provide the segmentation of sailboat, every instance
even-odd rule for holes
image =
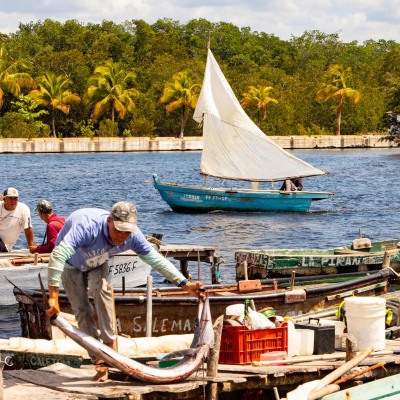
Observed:
[[[243,109],[217,63],[209,47],[204,80],[193,118],[203,126],[203,148],[200,165],[201,175],[236,181],[251,181],[251,188],[215,188],[207,187],[205,178],[204,186],[187,186],[171,183],[161,182],[157,174],[153,175],[154,186],[159,192],[162,198],[175,212],[192,213],[216,211],[271,212],[308,212],[312,201],[326,199],[334,196],[332,192],[271,190],[259,189],[259,182],[285,181],[292,178],[324,175],[325,172],[294,156],[282,148],[264,134],[255,123],[251,120]]]

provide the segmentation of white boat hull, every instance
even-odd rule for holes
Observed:
[[[38,288],[38,274],[40,273],[43,283],[47,286],[47,263],[40,263],[36,264],[32,263],[15,266],[11,263],[11,258],[33,256],[28,252],[22,252],[4,253],[0,256],[0,306],[16,304],[16,300],[13,291],[13,286],[4,278],[6,277],[11,280],[14,284],[22,288]],[[109,261],[109,280],[115,289],[129,289],[147,284],[147,278],[151,273],[151,267],[140,259],[134,252],[129,251],[112,256]]]

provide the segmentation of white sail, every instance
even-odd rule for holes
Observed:
[[[203,124],[203,149],[200,168],[202,174],[226,179],[254,181],[274,181],[288,178],[304,176],[322,175],[326,173],[287,152],[266,136],[246,114],[233,92],[209,48],[205,74],[203,84],[193,118],[198,122]]]

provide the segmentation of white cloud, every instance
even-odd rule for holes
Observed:
[[[150,2],[146,0],[71,0],[67,2],[59,0],[28,0],[18,1],[0,0],[1,5],[0,18],[0,32],[8,33],[17,31],[19,23],[43,21],[47,18],[64,22],[72,18],[83,23],[98,23],[104,20],[108,20],[118,23],[134,19],[142,19],[152,25],[157,19],[168,18],[179,21],[182,25],[192,19],[203,18],[212,22],[229,22],[239,27],[250,27],[252,31],[265,32],[279,37],[284,40],[289,40],[291,36],[300,36],[306,31],[317,30],[328,34],[339,33],[342,40],[348,42],[355,40],[362,42],[369,39],[376,40],[383,39],[400,41],[400,32],[398,25],[400,10],[397,0],[309,0],[249,0],[245,2],[241,0],[154,0]]]

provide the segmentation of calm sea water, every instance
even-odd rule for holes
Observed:
[[[329,173],[324,176],[307,178],[304,183],[305,189],[336,192],[332,199],[312,203],[309,214],[245,213],[175,214],[161,199],[152,184],[152,174],[157,173],[163,181],[202,185],[203,179],[198,173],[200,152],[125,153],[93,154],[0,154],[2,169],[1,191],[10,186],[16,187],[20,194],[20,199],[31,207],[36,242],[41,242],[45,231],[45,225],[38,217],[34,209],[39,199],[47,199],[51,201],[56,212],[64,216],[81,207],[101,207],[109,209],[115,201],[128,200],[136,204],[139,212],[139,225],[144,234],[162,233],[164,243],[206,245],[217,246],[219,255],[227,262],[220,268],[224,282],[234,281],[233,257],[235,250],[254,248],[324,248],[347,244],[357,237],[359,229],[372,240],[400,238],[400,194],[398,173],[400,165],[400,149],[348,149],[344,150],[317,150],[293,151],[294,155]],[[17,306],[0,308],[0,337],[6,338],[20,334]],[[209,179],[206,186],[221,186],[220,181]],[[25,247],[24,234],[16,247]],[[222,184],[229,188],[231,183],[227,181]],[[281,183],[275,183],[272,187],[278,188]],[[271,188],[271,183],[263,186]],[[203,279],[206,283],[208,274]]]

